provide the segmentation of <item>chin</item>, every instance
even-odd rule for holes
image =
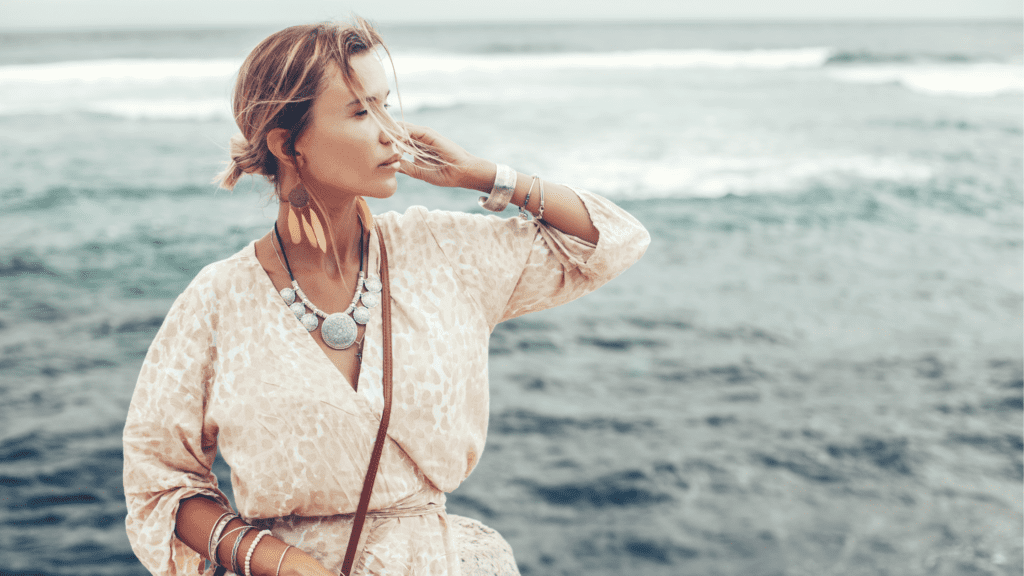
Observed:
[[[375,198],[384,199],[389,198],[395,194],[397,190],[397,178],[391,177],[381,186],[362,195],[367,198]]]
[[[397,180],[393,177],[379,181],[368,186],[352,187],[339,187],[335,188],[335,196],[339,198],[356,196],[368,199],[384,199],[389,198],[394,195],[397,190]]]

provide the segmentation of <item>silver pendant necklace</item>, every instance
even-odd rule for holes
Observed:
[[[290,276],[292,287],[280,289],[280,294],[286,304],[307,330],[311,332],[320,327],[322,340],[332,349],[341,350],[349,348],[356,340],[358,332],[357,323],[364,325],[370,320],[370,309],[380,303],[382,284],[376,276],[367,278],[364,268],[367,247],[363,240],[364,233],[361,226],[361,239],[360,270],[355,287],[353,300],[346,310],[328,315],[315,306],[301,289],[292,272],[276,222],[274,231],[284,259],[283,263]],[[323,319],[322,327],[318,319]]]

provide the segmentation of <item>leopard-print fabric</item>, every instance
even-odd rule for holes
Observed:
[[[353,389],[283,302],[257,259],[253,242],[233,256],[205,267],[173,304],[145,359],[128,413],[124,434],[124,485],[128,510],[126,529],[135,554],[154,575],[179,575],[202,572],[203,560],[173,535],[179,500],[200,493],[227,503],[211,470],[218,446],[229,466],[238,511],[247,521],[273,523],[276,535],[312,554],[334,571],[347,542],[347,519],[323,520],[355,512],[383,404],[382,385],[381,305],[374,308],[367,327],[358,387]],[[488,422],[488,339],[495,325],[503,320],[568,302],[609,281],[641,257],[651,240],[646,230],[631,216],[601,196],[577,191],[601,236],[596,246],[537,221],[410,208],[403,214],[388,212],[371,220],[388,246],[392,304],[394,398],[389,431],[369,509],[373,511],[440,502],[470,474],[483,452]],[[364,530],[365,543],[354,574],[458,575],[460,564],[449,517],[443,511],[423,516],[376,519]],[[370,241],[369,269],[379,270],[378,246]]]

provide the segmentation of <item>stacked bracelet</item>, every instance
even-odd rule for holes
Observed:
[[[517,178],[517,173],[510,167],[506,165],[497,164],[495,180],[489,196],[485,197],[480,197],[479,202],[480,206],[487,210],[494,212],[502,212],[507,206],[514,192]]]
[[[255,527],[248,525],[239,528],[240,532],[235,542],[232,550],[230,559],[232,567],[232,572],[237,575],[241,573],[242,571],[237,562],[237,552],[242,540],[248,531],[255,529]]]
[[[227,531],[220,535],[213,547],[213,559],[211,560],[216,566],[220,566],[226,568],[230,568],[230,560],[227,566],[221,564],[217,558],[218,553],[220,546],[229,535],[243,529],[245,525],[237,527]],[[235,516],[236,519],[241,517]],[[227,525],[225,524],[225,529]]]
[[[219,544],[221,533],[233,519],[239,517],[229,510],[221,515],[213,525],[208,542],[208,557],[211,563],[216,566],[221,566],[217,560],[217,545]]]
[[[544,189],[543,180],[538,178],[539,182],[539,189],[540,195],[539,210],[536,216],[536,220],[543,220],[543,218],[545,203]]]
[[[523,203],[519,210],[519,215],[523,220],[528,220],[528,211],[527,207],[530,199],[533,188],[536,183],[539,179],[539,176],[534,175],[531,180],[531,185],[524,198]]]
[[[256,537],[247,552],[244,567],[244,576],[252,576],[251,571],[251,559],[254,551],[260,540],[263,536],[271,534],[271,531],[264,529],[258,533]]]

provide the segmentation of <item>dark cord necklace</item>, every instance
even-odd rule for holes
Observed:
[[[356,340],[358,332],[357,324],[366,324],[370,317],[369,309],[379,304],[382,284],[376,276],[365,278],[366,241],[361,221],[360,258],[360,269],[355,288],[352,302],[346,310],[328,315],[315,306],[300,288],[291,269],[280,233],[275,221],[274,231],[286,269],[290,276],[292,287],[281,289],[280,294],[293,313],[310,333],[320,327],[323,341],[331,348],[340,350],[350,347]],[[324,323],[320,326],[321,317]]]

